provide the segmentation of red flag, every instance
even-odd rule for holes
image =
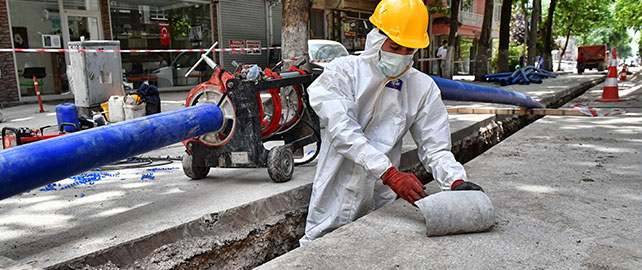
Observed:
[[[160,42],[162,46],[169,46],[170,44],[170,40],[169,25],[167,24],[159,24],[160,30]]]

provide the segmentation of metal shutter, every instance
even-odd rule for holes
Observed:
[[[230,47],[230,40],[241,40],[245,41],[250,40],[261,41],[261,47],[268,46],[267,42],[266,21],[266,6],[264,0],[221,0],[218,5],[217,13],[219,30],[219,37],[220,47],[225,48]],[[233,54],[226,52],[221,53],[222,65],[228,70],[232,70],[231,62],[234,60],[241,63],[248,64],[258,64],[261,68],[265,68],[267,64],[268,55],[267,51],[261,51],[261,55]],[[281,28],[278,27],[279,33]]]

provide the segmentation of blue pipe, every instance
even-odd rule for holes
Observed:
[[[442,99],[446,100],[461,101],[467,101],[491,103],[507,104],[530,108],[544,108],[544,105],[530,97],[524,94],[512,91],[460,82],[454,81],[433,76],[430,76],[441,90]]]
[[[143,153],[194,137],[218,130],[222,126],[223,116],[219,107],[213,104],[204,104],[177,110],[153,115],[119,123],[87,130],[36,142],[0,151],[0,200],[89,170]]]

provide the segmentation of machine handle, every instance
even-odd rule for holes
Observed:
[[[201,56],[194,66],[192,66],[188,72],[185,75],[186,79],[193,71],[203,60],[203,56],[205,56],[208,54],[217,46],[218,42],[217,40],[204,54],[201,55]],[[208,60],[208,64],[210,64]],[[214,68],[213,66],[212,68]]]

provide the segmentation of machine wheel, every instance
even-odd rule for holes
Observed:
[[[195,180],[201,179],[206,177],[208,175],[210,168],[208,167],[203,167],[195,166],[194,164],[192,155],[186,154],[185,154],[182,159],[182,164],[184,172],[187,176]]]
[[[290,148],[285,146],[278,146],[271,149],[268,154],[267,165],[268,173],[271,178],[274,182],[286,182],[290,180],[292,176],[294,167],[294,159],[293,154]]]

